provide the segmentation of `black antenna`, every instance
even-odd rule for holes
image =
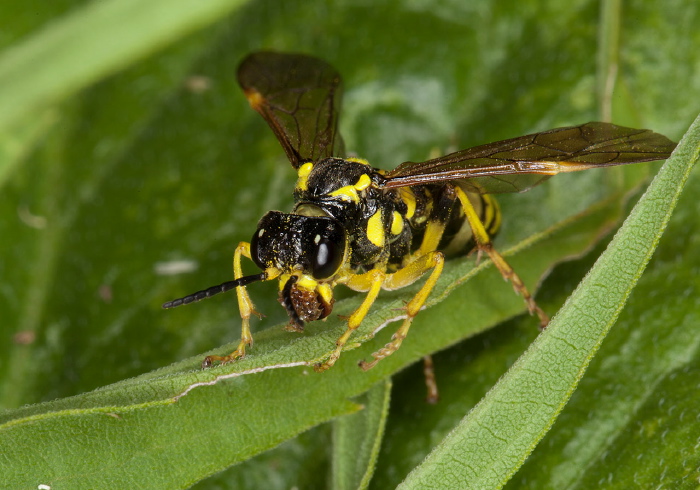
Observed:
[[[161,306],[165,309],[177,307],[199,301],[217,294],[226,292],[239,286],[244,286],[257,281],[263,281],[267,279],[267,272],[261,272],[263,273],[243,277],[214,286],[208,288],[183,297],[166,302]]]

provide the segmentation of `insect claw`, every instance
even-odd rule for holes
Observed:
[[[316,363],[314,366],[314,371],[318,373],[324,372],[334,365],[337,360],[339,356],[333,354],[335,354],[334,352],[325,362],[321,363]]]
[[[535,311],[531,314],[535,314],[539,317],[540,323],[540,330],[545,330],[547,327],[550,321],[549,317],[539,306],[535,305]]]
[[[358,362],[358,366],[364,371],[366,371],[370,369],[376,365],[377,361],[378,360],[374,360],[370,362],[367,362],[363,360],[362,360]]]
[[[213,355],[205,357],[201,364],[202,369],[209,369],[215,362],[219,362],[219,365],[224,365],[245,357],[245,350],[246,346],[252,346],[253,342],[252,338],[247,338],[241,340],[236,350],[227,356],[221,356]]]
[[[294,322],[291,322],[286,325],[285,324],[284,330],[291,332],[295,332],[300,333],[304,331],[304,326]]]
[[[373,360],[368,362],[364,360],[358,361],[358,365],[363,371],[367,371],[372,368],[376,366],[379,361],[383,359],[388,355],[381,355],[384,348],[377,352],[372,354],[374,358]]]
[[[481,248],[477,248],[476,253],[475,266],[478,266],[480,263],[482,259],[483,255],[483,251]]]

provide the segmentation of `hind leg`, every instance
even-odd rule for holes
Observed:
[[[438,280],[443,268],[444,258],[442,252],[432,251],[418,258],[396,272],[387,276],[382,287],[386,289],[400,289],[413,283],[428,271],[432,271],[426,282],[412,299],[406,304],[406,318],[392,337],[392,341],[388,343],[380,350],[372,354],[373,360],[369,362],[361,361],[360,366],[365,370],[372,368],[381,360],[387,357],[399,349],[409,330],[413,320],[424,304]]]
[[[479,252],[486,253],[504,278],[505,280],[510,281],[516,292],[522,296],[526,303],[530,314],[536,314],[540,321],[541,328],[545,328],[549,322],[549,318],[545,312],[537,305],[529,291],[522,280],[513,269],[506,261],[501,254],[496,251],[490,237],[472,204],[465,192],[457,186],[453,186],[456,192],[466,216]]]

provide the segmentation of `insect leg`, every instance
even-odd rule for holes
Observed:
[[[427,355],[423,357],[424,364],[423,371],[427,390],[426,403],[435,404],[439,401],[439,393],[434,368],[433,359],[431,355]]]
[[[347,324],[347,329],[336,342],[336,348],[326,361],[315,366],[316,372],[322,372],[329,368],[336,362],[353,331],[357,329],[367,314],[379,293],[386,276],[385,272],[380,269],[375,268],[363,274],[358,274],[351,277],[346,284],[349,288],[360,291],[368,291],[361,305],[349,316]]]
[[[442,271],[444,262],[444,255],[438,251],[432,251],[418,258],[396,272],[387,276],[382,287],[389,290],[403,288],[415,282],[426,272],[433,269],[425,283],[412,299],[406,305],[406,318],[400,327],[392,337],[392,341],[388,343],[378,351],[372,354],[374,360],[368,362],[362,361],[359,365],[365,370],[372,368],[381,360],[398,350],[403,340],[406,336],[413,320],[420,310],[434,287]]]
[[[212,355],[205,358],[202,363],[203,368],[211,367],[212,363],[218,361],[222,364],[226,364],[244,356],[246,346],[252,346],[253,340],[250,330],[250,319],[251,315],[262,316],[255,311],[253,303],[247,291],[246,286],[237,286],[236,291],[240,314],[242,319],[241,334],[241,340],[236,350],[227,356],[222,356]],[[240,242],[235,250],[233,262],[234,278],[237,279],[243,276],[241,264],[241,256],[251,259],[250,250],[250,244],[246,242]]]
[[[396,351],[406,336],[413,319],[423,305],[433,288],[442,270],[445,255],[436,251],[441,240],[450,217],[450,211],[457,198],[452,187],[445,187],[437,199],[435,209],[426,225],[425,232],[420,247],[405,260],[404,267],[387,277],[383,285],[384,289],[399,289],[407,286],[418,280],[428,270],[433,269],[432,274],[416,295],[406,306],[407,316],[399,329],[392,337],[392,341],[373,355],[374,360],[369,362],[361,362],[360,366],[366,370],[371,368],[380,360]],[[428,398],[432,399],[437,396],[437,388],[434,377],[427,368],[426,373],[426,383],[429,393]]]
[[[545,328],[549,322],[549,318],[545,312],[537,305],[529,291],[522,280],[513,269],[506,261],[501,254],[496,251],[489,235],[465,192],[458,186],[454,186],[456,192],[465,213],[475,241],[480,252],[485,252],[500,272],[504,279],[511,282],[516,292],[522,296],[526,303],[530,314],[536,314],[539,318],[541,327]]]

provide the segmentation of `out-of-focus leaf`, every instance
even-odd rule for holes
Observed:
[[[139,4],[131,19],[113,18],[65,59],[61,43],[35,50],[48,58],[36,73],[59,72],[37,91],[32,77],[18,77],[14,88],[41,95],[77,94],[47,109],[36,110],[0,134],[0,335],[0,402],[6,408],[61,398],[54,402],[5,413],[3,420],[34,417],[10,428],[2,450],[12,461],[53,455],[52,471],[85,477],[105,460],[116,464],[83,485],[133,486],[146,481],[168,487],[187,485],[356,406],[346,401],[427,353],[465,339],[523,310],[522,302],[492,269],[482,267],[472,276],[473,258],[451,263],[433,299],[444,300],[419,315],[402,350],[367,374],[353,365],[390,338],[392,324],[363,348],[345,353],[334,369],[320,377],[302,367],[266,372],[195,389],[176,403],[169,402],[188,385],[240,369],[315,358],[327,353],[344,327],[336,318],[310,327],[303,337],[279,330],[285,311],[277,304],[275,284],[255,284],[250,293],[267,319],[254,323],[256,343],[245,363],[204,373],[195,370],[204,350],[229,351],[240,323],[232,297],[167,312],[160,309],[161,302],[231,278],[230,258],[237,241],[249,240],[259,217],[270,209],[289,209],[294,176],[266,125],[248,107],[234,80],[237,61],[254,49],[300,51],[326,58],[342,72],[347,92],[340,122],[348,149],[384,168],[449,150],[597,118],[596,79],[598,17],[597,2],[425,2],[263,2],[248,3],[195,35],[182,36],[212,10],[172,11],[163,16],[149,15],[160,3]],[[645,2],[622,11],[618,79],[612,101],[614,121],[678,137],[697,112],[698,49],[697,15],[687,0],[676,3]],[[422,380],[408,372],[400,376],[375,477],[378,487],[395,486],[476,402],[536,334],[533,319],[512,331],[507,324],[435,359],[442,403],[426,408]],[[639,181],[659,166],[642,165],[615,172],[592,172],[560,177],[524,195],[503,196],[504,227],[496,243],[501,250],[516,249],[509,259],[530,286],[561,257],[578,255],[608,230],[617,217],[617,206],[595,208],[550,236],[546,230]],[[200,483],[198,488],[307,488],[327,486],[329,432],[322,427]],[[18,2],[3,10],[0,59],[97,10],[133,7],[133,3],[55,1],[37,11]],[[554,275],[538,298],[552,314],[583,272]],[[358,339],[382,322],[383,308],[400,307],[415,289],[384,294]],[[695,210],[687,207],[687,228],[677,227],[668,257],[692,242]],[[564,410],[556,454],[587,419]],[[628,322],[650,324],[662,305],[642,299]],[[1,471],[60,489],[60,479],[36,481],[49,473],[38,465],[34,477],[22,471]],[[589,460],[571,458],[564,475],[581,475]],[[443,382],[439,369],[460,354],[466,356]],[[522,467],[523,478],[535,481],[531,471],[546,472],[551,463]],[[85,89],[85,84],[115,70],[119,63],[128,68]],[[590,393],[620,372],[600,369],[611,378],[591,380]],[[606,367],[618,357],[604,346],[599,363]],[[693,342],[671,335],[667,352]],[[337,313],[349,312],[359,297],[337,303]],[[673,296],[681,311],[692,311],[692,300]],[[653,342],[640,345],[637,358],[648,359]],[[151,468],[161,468],[166,477],[152,480]],[[63,35],[85,34],[87,24]],[[65,399],[105,385],[105,390]],[[106,59],[79,55],[99,51]],[[158,52],[166,38],[177,42]],[[145,373],[145,377],[109,385]],[[123,41],[115,47],[103,39]]]
[[[242,4],[243,0],[215,0],[204,3],[193,0],[156,0],[145,2],[134,0],[109,0],[89,3],[43,26],[35,33],[29,34],[0,53],[0,92],[0,130],[8,128],[20,118],[74,93],[90,84],[127,66],[195,30],[212,22]]]
[[[366,489],[373,473],[382,439],[389,407],[391,384],[390,380],[385,380],[369,390],[362,398],[363,408],[360,412],[337,419],[333,424],[333,489]]]

